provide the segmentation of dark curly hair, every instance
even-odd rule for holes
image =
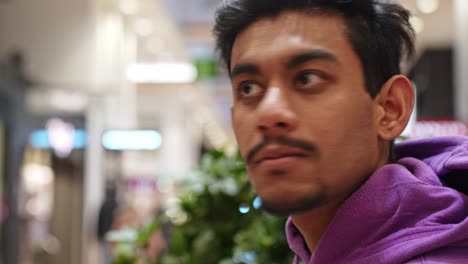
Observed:
[[[213,30],[216,40],[216,45],[222,59],[226,64],[228,71],[230,70],[232,48],[236,38],[244,30],[253,23],[263,18],[276,16],[285,11],[298,11],[315,13],[320,12],[338,15],[344,17],[347,28],[347,36],[354,50],[360,58],[365,76],[366,87],[371,96],[375,97],[379,92],[382,85],[393,76],[401,73],[400,63],[405,59],[410,59],[414,53],[414,31],[409,21],[411,13],[400,5],[376,0],[232,0],[222,3],[216,13],[216,22]]]

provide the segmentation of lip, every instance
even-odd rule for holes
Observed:
[[[257,154],[257,158],[254,159],[254,163],[257,164],[268,163],[269,165],[273,165],[277,163],[285,163],[293,161],[299,158],[303,158],[308,156],[307,152],[304,151],[297,148],[286,147],[278,146],[271,146],[273,147],[268,147],[261,151]]]

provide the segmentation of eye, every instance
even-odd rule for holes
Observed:
[[[252,97],[257,96],[262,93],[262,89],[261,86],[256,83],[252,82],[245,82],[241,83],[237,90],[238,95],[241,97]]]
[[[302,90],[306,90],[314,88],[316,85],[320,84],[323,80],[323,78],[318,74],[314,72],[303,72],[296,77],[295,82],[295,87]]]

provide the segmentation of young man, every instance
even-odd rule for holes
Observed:
[[[421,140],[402,144],[393,149],[393,142],[405,128],[413,110],[414,92],[410,81],[400,73],[400,61],[411,56],[414,50],[414,34],[409,22],[410,13],[399,5],[368,0],[235,0],[224,3],[218,11],[214,30],[217,40],[217,44],[231,77],[234,97],[232,113],[234,131],[252,183],[263,202],[263,206],[272,213],[291,215],[286,230],[290,247],[296,254],[295,263],[368,263],[468,263],[468,197],[457,190],[447,187],[447,183],[468,177],[468,139],[462,137]]]

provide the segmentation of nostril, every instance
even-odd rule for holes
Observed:
[[[271,129],[275,130],[275,128],[278,129],[285,130],[283,129],[287,129],[291,126],[286,122],[277,122],[269,125],[267,124],[263,124],[258,126],[258,129],[263,132],[266,132],[270,130]]]
[[[278,122],[277,121],[276,126],[282,128],[286,128],[289,126],[284,122]]]

